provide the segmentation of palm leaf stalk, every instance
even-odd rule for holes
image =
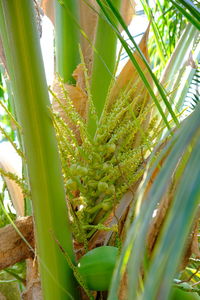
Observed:
[[[101,9],[99,13],[95,42],[94,45],[94,51],[93,64],[91,78],[91,91],[92,99],[96,112],[97,116],[95,117],[91,112],[89,115],[88,125],[88,129],[91,135],[94,136],[97,126],[97,121],[100,117],[102,113],[111,80],[112,80],[116,62],[116,57],[117,37],[112,27],[108,23],[103,14]],[[101,5],[102,5],[109,15],[112,15],[108,8],[105,1],[101,1]],[[114,6],[120,10],[121,0],[112,1]],[[116,26],[117,26],[116,20],[113,20]]]
[[[18,119],[23,129],[23,141],[27,160],[36,230],[36,235],[38,255],[44,299],[76,299],[75,284],[72,273],[53,236],[60,242],[72,261],[73,257],[71,232],[68,225],[64,190],[55,136],[51,119],[49,113],[49,103],[47,86],[45,76],[34,15],[33,2],[28,0],[18,1],[13,0],[7,1],[0,1],[0,28],[10,76],[14,93],[16,110]]]
[[[55,0],[55,29],[56,59],[56,69],[59,75],[63,79],[64,83],[69,81],[73,82],[72,74],[79,62],[79,51],[78,47],[79,41],[79,29],[74,20],[78,20],[78,4],[77,0],[63,1]]]

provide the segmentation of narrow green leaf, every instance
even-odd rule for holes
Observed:
[[[179,2],[189,10],[194,17],[196,17],[197,20],[200,20],[200,9],[196,6],[195,6],[191,0],[178,0],[178,2]],[[199,5],[200,7],[200,2]]]
[[[192,23],[199,31],[200,29],[200,23],[199,19],[200,21],[199,11],[197,10],[196,9],[196,14],[194,14],[194,12],[191,12],[191,9],[189,14],[186,9],[187,8],[184,4],[185,7],[182,6],[173,0],[170,0],[175,7],[188,19],[188,21]],[[196,16],[197,15],[199,16],[197,19]],[[184,2],[183,0],[182,2]]]

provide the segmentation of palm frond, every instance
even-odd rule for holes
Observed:
[[[177,123],[178,125],[178,121],[176,116],[168,100],[165,92],[163,88],[160,84],[158,80],[152,71],[151,68],[145,58],[129,31],[118,10],[113,6],[111,1],[110,0],[106,0],[106,2],[110,8],[114,16],[118,21],[125,31],[128,36],[135,47],[139,55],[146,66],[147,69],[154,82],[165,105],[176,125]],[[106,18],[111,25],[115,31],[119,39],[126,51],[130,59],[136,68],[148,91],[156,105],[163,119],[163,120],[170,131],[170,126],[168,121],[166,118],[162,108],[150,84],[145,75],[142,71],[140,67],[137,62],[133,56],[132,52],[127,44],[124,40],[119,31],[108,14],[106,12],[104,9],[100,0],[96,0],[102,9]]]
[[[192,1],[188,0],[170,0],[171,3],[187,18],[189,22],[191,22],[199,31],[200,29],[200,11],[198,7],[198,3],[197,5],[194,5]]]
[[[158,43],[160,43],[160,47],[163,53],[164,57],[164,61],[170,58],[179,39],[186,26],[186,19],[183,14],[181,14],[169,1],[165,0],[163,1],[156,1],[154,6],[150,7],[150,4],[142,4],[146,6],[146,10],[151,11],[147,15],[152,24],[152,31],[153,35],[150,37],[149,44],[151,63],[154,69],[156,69],[156,74],[159,75],[162,70],[164,65],[162,64],[160,56],[158,52]],[[148,1],[144,0],[141,2],[145,3]]]
[[[200,59],[197,68],[194,72],[194,74],[191,81],[188,91],[185,98],[184,106],[188,107],[189,111],[194,110],[199,103],[200,101]]]
[[[137,211],[135,211],[134,220],[129,230],[123,250],[113,277],[112,285],[110,291],[109,300],[117,299],[121,277],[127,272],[128,280],[127,299],[156,299],[156,296],[162,295],[162,299],[167,299],[170,291],[172,282],[178,268],[186,241],[188,235],[198,208],[200,197],[200,187],[198,183],[200,174],[198,162],[200,158],[199,148],[200,144],[199,140],[200,134],[199,130],[200,122],[199,116],[200,110],[200,106],[197,106],[196,110],[183,122],[166,148],[162,152],[155,166],[148,175],[139,192],[143,191],[143,196],[151,176],[159,162],[167,155],[164,167],[160,170],[159,175],[153,184],[149,192],[145,201],[141,202],[142,198],[141,193],[138,199]],[[173,200],[156,247],[150,260],[147,257],[147,248],[146,241],[151,221],[158,205],[171,184],[171,179],[178,166],[185,156],[187,156],[184,168],[179,169],[177,189],[173,195]],[[144,271],[145,277],[144,282],[142,282],[141,271],[141,267]],[[192,181],[187,179],[192,177]]]

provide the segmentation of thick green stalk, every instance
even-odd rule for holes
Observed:
[[[91,80],[91,92],[92,98],[97,114],[98,118],[100,118],[105,102],[108,90],[113,74],[115,66],[116,59],[116,55],[117,37],[111,25],[107,21],[103,15],[101,11],[100,12],[97,28],[96,37],[94,48],[95,49],[94,54],[92,73]],[[97,126],[96,121],[91,113],[89,113],[88,128],[91,135],[94,136]],[[119,9],[120,8],[121,0],[113,0],[113,4]],[[101,2],[104,3],[104,1]]]
[[[33,1],[27,0],[0,0],[0,33],[2,38],[13,90],[17,116],[23,131],[23,139],[28,168],[31,190],[36,231],[36,237],[41,279],[44,298],[46,300],[54,300],[75,299],[75,283],[70,269],[57,244],[54,238],[57,238],[73,262],[72,240],[68,222],[66,205],[59,158],[57,149],[56,140],[48,107],[50,106],[47,87],[39,42],[34,15]]]
[[[73,82],[72,74],[76,67],[80,61],[79,56],[79,50],[78,46],[79,42],[79,29],[74,20],[74,17],[77,21],[78,13],[78,5],[77,0],[55,0],[55,32],[56,54],[56,70],[64,81],[65,82],[69,81]]]

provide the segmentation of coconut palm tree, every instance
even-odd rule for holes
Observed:
[[[53,85],[48,90],[43,67],[36,21],[40,11],[39,3],[30,1],[0,0],[0,31],[5,57],[1,56],[10,79],[12,100],[13,119],[18,133],[19,149],[2,127],[2,131],[21,155],[23,163],[23,180],[2,167],[1,172],[8,182],[13,181],[23,190],[25,202],[25,214],[33,214],[35,228],[36,248],[29,245],[38,261],[44,299],[141,299],[169,299],[173,281],[186,290],[194,293],[198,292],[198,267],[191,266],[191,254],[198,256],[198,245],[199,165],[199,106],[197,105],[193,113],[180,122],[184,115],[183,106],[193,83],[198,83],[199,42],[199,5],[194,1],[156,1],[155,7],[150,7],[148,1],[142,0],[143,9],[150,21],[152,35],[148,42],[149,26],[138,46],[127,27],[134,13],[135,1],[101,0],[41,1],[40,5],[51,19],[55,27],[55,56],[56,72]],[[93,261],[92,269],[80,270],[78,261],[93,249],[105,245],[109,245],[120,252],[108,294],[99,291],[106,267],[110,264],[111,255]],[[117,67],[120,57],[116,57],[117,41],[121,43],[129,58],[120,74],[116,76]],[[100,275],[94,288],[88,278],[90,270]],[[198,90],[192,89],[192,96],[198,103]],[[187,287],[180,284],[189,277]],[[128,35],[129,43],[125,40],[122,30]],[[107,273],[106,281],[111,280],[111,273]],[[11,219],[13,227],[20,233]],[[188,277],[192,272],[196,275]]]

